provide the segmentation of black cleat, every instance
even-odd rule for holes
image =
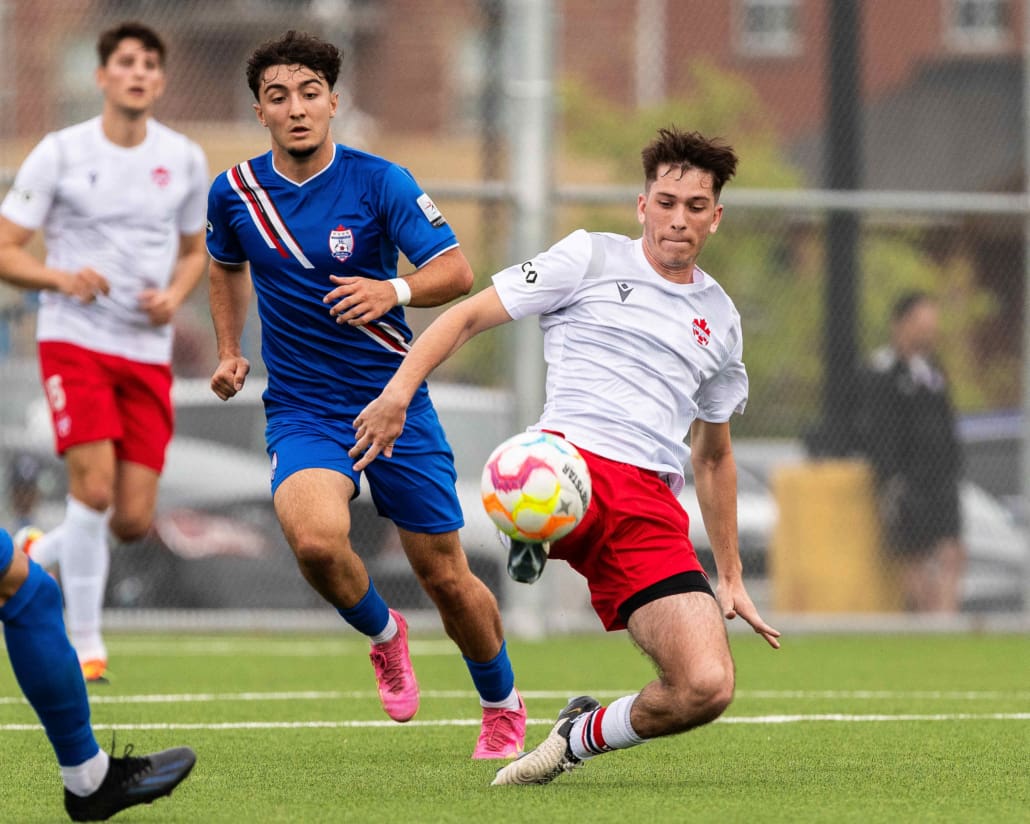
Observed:
[[[547,784],[564,772],[571,771],[583,762],[572,753],[569,743],[569,738],[574,721],[579,716],[599,708],[601,704],[590,696],[581,696],[571,700],[559,714],[556,722],[547,738],[533,750],[525,753],[514,761],[499,770],[491,785],[530,784]]]
[[[533,543],[517,540],[503,533],[498,533],[502,544],[508,548],[507,573],[515,582],[530,584],[535,583],[541,576],[549,554],[550,548],[550,542]]]
[[[124,809],[141,804],[148,804],[160,797],[170,795],[173,789],[188,776],[196,760],[195,752],[187,747],[174,748],[140,757],[131,757],[132,748],[130,744],[121,758],[111,756],[108,772],[99,788],[89,796],[78,796],[65,789],[65,808],[72,821],[104,821]]]

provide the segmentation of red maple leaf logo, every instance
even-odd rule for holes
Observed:
[[[695,338],[700,345],[707,346],[710,340],[711,335],[711,331],[705,319],[703,318],[695,318],[692,323],[692,331]]]

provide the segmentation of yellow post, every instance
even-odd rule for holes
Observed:
[[[900,596],[881,548],[879,520],[875,502],[873,473],[866,463],[856,460],[826,460],[782,468],[772,475],[772,488],[780,511],[771,546],[769,560],[774,610],[778,612],[876,612],[897,611],[900,606]]]

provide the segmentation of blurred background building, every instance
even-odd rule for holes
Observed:
[[[493,270],[531,255],[577,226],[636,235],[635,196],[640,187],[639,150],[657,128],[671,123],[728,139],[742,155],[739,177],[724,192],[726,219],[700,261],[730,292],[741,311],[752,391],[748,412],[733,424],[756,487],[741,515],[753,571],[761,578],[776,511],[769,509],[771,475],[782,462],[852,455],[861,363],[886,336],[889,308],[900,292],[918,287],[940,297],[945,335],[941,356],[952,381],[964,446],[967,478],[986,498],[973,521],[1002,524],[983,561],[1012,586],[969,598],[969,608],[1024,609],[1027,588],[1022,419],[1027,332],[1027,53],[1028,3],[1018,0],[393,0],[0,0],[0,194],[42,134],[97,113],[94,40],[101,29],[123,19],[141,19],[163,32],[169,47],[169,85],[157,115],[197,140],[207,151],[212,173],[267,149],[267,136],[254,119],[243,64],[256,43],[296,27],[330,38],[346,51],[335,137],[409,167],[453,224],[483,286]],[[535,327],[519,327],[478,339],[440,373],[436,393],[459,422],[451,431],[463,478],[474,481],[491,444],[532,418],[541,381]],[[176,353],[181,434],[260,457],[261,421],[256,393],[237,405],[217,406],[205,385],[215,357],[203,290],[198,290],[180,324]],[[0,286],[0,425],[14,442],[34,427],[46,452],[46,426],[39,427],[31,297]],[[492,562],[497,550],[470,537],[470,549]],[[416,330],[425,326],[433,312],[411,312]]]

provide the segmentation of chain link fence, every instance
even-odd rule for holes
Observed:
[[[0,1],[0,64],[9,80],[0,91],[0,193],[42,134],[98,113],[94,44],[98,31],[124,19],[141,19],[160,31],[169,44],[168,87],[157,116],[202,144],[213,173],[268,149],[243,76],[246,57],[256,44],[295,27],[332,39],[346,51],[335,139],[392,159],[412,170],[454,227],[483,287],[494,270],[534,253],[577,227],[636,235],[635,199],[640,187],[639,151],[659,127],[672,124],[727,138],[741,155],[740,173],[724,192],[725,218],[699,261],[732,295],[741,313],[752,389],[747,412],[733,422],[740,473],[740,529],[746,576],[760,606],[782,613],[900,613],[917,606],[902,586],[913,565],[890,549],[880,518],[887,478],[869,468],[868,458],[890,434],[896,458],[904,409],[889,407],[870,425],[869,363],[891,339],[891,310],[900,296],[915,289],[935,297],[941,329],[937,363],[947,377],[961,466],[959,497],[964,561],[957,606],[965,614],[1026,609],[1028,565],[1021,467],[1026,263],[1024,4],[1013,0],[863,0],[681,0],[560,0],[337,0],[92,0]],[[206,388],[216,358],[203,287],[179,315],[175,352],[177,431],[163,483],[156,538],[114,551],[108,605],[140,620],[148,609],[228,610],[292,609],[323,617],[327,611],[299,577],[268,502],[256,315],[243,340],[256,371],[245,395],[223,405]],[[479,467],[494,444],[523,424],[541,390],[535,327],[516,326],[480,336],[440,370],[431,386],[456,454],[468,527],[464,539],[476,569],[499,596],[509,621],[530,632],[595,626],[579,580],[554,566],[537,589],[510,584],[477,496]],[[40,465],[33,518],[50,527],[61,519],[63,484],[35,371],[33,296],[0,285],[0,445],[10,494],[0,504],[5,525],[20,518],[13,484],[18,455],[31,454]],[[364,496],[355,503],[355,537],[380,588],[397,606],[430,614],[389,525],[376,517]],[[695,541],[705,560],[707,542],[687,487]],[[437,312],[414,309],[408,315],[417,333]],[[929,490],[947,479],[928,475],[919,483]],[[921,572],[940,576],[942,564],[931,560]]]

